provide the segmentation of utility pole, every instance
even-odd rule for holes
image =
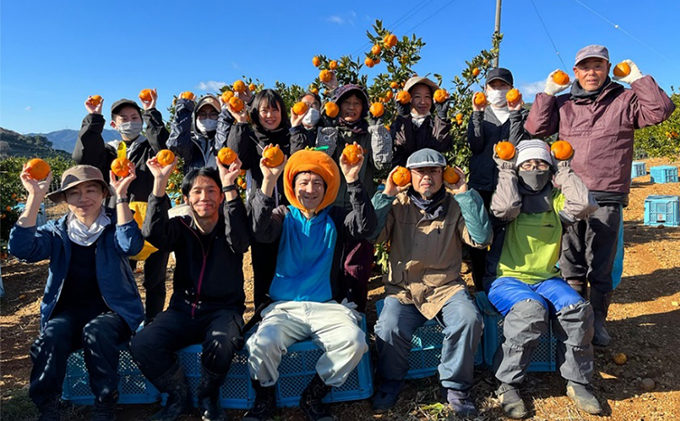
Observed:
[[[496,0],[496,5],[495,26],[495,33],[500,33],[501,17],[501,6],[502,0]],[[500,50],[497,54],[497,56],[494,60],[494,67],[499,67],[499,62]]]

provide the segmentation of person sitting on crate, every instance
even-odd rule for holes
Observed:
[[[483,325],[481,315],[470,297],[460,275],[463,242],[478,248],[489,246],[492,239],[492,230],[481,196],[474,190],[467,190],[464,173],[456,168],[459,181],[454,185],[444,185],[443,172],[446,162],[444,156],[435,150],[426,148],[413,153],[407,160],[406,167],[411,170],[411,187],[401,192],[392,179],[393,174],[401,169],[395,168],[387,178],[385,189],[374,196],[373,201],[379,221],[377,242],[390,241],[389,271],[385,280],[387,297],[375,328],[378,356],[378,373],[380,385],[374,400],[373,409],[376,413],[386,412],[394,406],[402,389],[409,365],[408,359],[413,333],[429,319],[436,318],[444,327],[444,337],[439,375],[445,397],[457,415],[471,415],[477,412],[470,396],[474,372],[474,356],[481,337]]]
[[[228,168],[218,162],[217,169],[206,167],[189,171],[183,179],[181,188],[184,199],[191,209],[191,214],[169,218],[170,201],[165,193],[168,181],[177,162],[162,168],[155,157],[146,162],[155,179],[143,228],[144,237],[160,250],[175,253],[176,265],[173,278],[173,293],[168,309],[136,335],[131,344],[132,355],[142,372],[160,392],[169,394],[165,408],[150,419],[157,420],[175,420],[190,409],[191,401],[186,377],[175,353],[184,347],[202,342],[201,367],[201,380],[195,393],[203,420],[224,420],[227,416],[219,404],[219,390],[229,370],[234,354],[243,344],[242,332],[245,303],[243,265],[243,255],[249,245],[248,219],[244,203],[239,197],[234,183],[240,172],[241,162],[237,158]]]
[[[556,318],[553,331],[558,341],[557,363],[562,376],[567,382],[567,394],[579,409],[592,414],[601,414],[600,404],[588,389],[593,373],[594,356],[592,344],[594,315],[592,307],[559,275],[558,262],[563,229],[589,216],[598,206],[584,183],[571,169],[570,159],[554,160],[549,146],[541,140],[533,139],[519,143],[514,158],[504,161],[494,154],[499,171],[498,183],[491,202],[491,212],[507,225],[496,236],[489,252],[485,289],[491,304],[505,317],[503,327],[504,342],[496,351],[493,370],[500,385],[496,392],[504,412],[509,418],[520,419],[528,414],[518,390],[542,335],[548,332],[550,315]]]
[[[324,351],[316,364],[317,372],[301,396],[300,407],[310,421],[333,420],[322,401],[332,388],[342,386],[368,350],[364,331],[358,326],[360,316],[342,296],[338,283],[343,246],[346,241],[367,238],[375,230],[376,218],[367,193],[359,179],[360,170],[364,161],[363,154],[355,164],[349,164],[345,156],[340,158],[340,165],[347,184],[347,191],[352,207],[351,212],[340,206],[332,206],[338,193],[340,176],[337,164],[324,152],[313,150],[300,150],[278,166],[270,169],[266,164],[266,158],[259,161],[263,177],[261,189],[256,191],[252,201],[252,227],[255,240],[267,243],[277,243],[279,247],[275,276],[269,289],[270,303],[261,313],[262,320],[257,330],[247,341],[249,371],[256,391],[256,401],[243,419],[249,421],[269,419],[275,406],[275,385],[279,377],[278,367],[288,347],[296,342],[309,338]],[[273,193],[277,180],[283,172],[284,193],[291,205],[274,207]]]
[[[100,170],[90,165],[78,165],[63,172],[60,189],[48,194],[52,172],[43,181],[35,180],[25,166],[20,179],[28,193],[27,206],[9,235],[9,252],[23,261],[35,262],[50,258],[49,273],[41,305],[40,335],[29,350],[34,365],[30,375],[29,395],[39,409],[41,421],[56,421],[60,419],[59,401],[70,352],[82,347],[91,388],[95,398],[92,420],[115,420],[115,406],[119,396],[117,370],[120,346],[128,341],[144,318],[144,309],[128,259],[142,250],[144,239],[128,205],[128,188],[136,176],[134,164],[130,164],[130,174],[121,180],[110,174],[111,187],[106,183]],[[36,217],[41,203],[46,195],[55,203],[67,202],[68,214],[36,229]],[[116,210],[105,208],[102,203],[110,196],[115,197]]]

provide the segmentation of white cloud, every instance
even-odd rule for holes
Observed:
[[[532,83],[522,84],[519,89],[525,99],[532,98],[538,93],[543,91],[545,87],[545,80],[540,80]]]
[[[25,109],[25,111],[30,112],[33,110],[32,106],[26,106]]]
[[[204,91],[212,91],[219,92],[220,88],[222,88],[225,84],[226,86],[226,82],[220,81],[208,81],[206,82],[201,82],[197,85],[197,89]]]
[[[326,18],[328,22],[339,25],[349,24],[350,25],[354,25],[357,14],[355,11],[352,10],[346,13],[332,15]]]
[[[236,62],[232,61],[231,64],[232,68],[236,70],[240,68],[240,65]]]

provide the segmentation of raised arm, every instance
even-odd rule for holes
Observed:
[[[273,196],[275,187],[278,179],[282,174],[286,164],[287,158],[277,167],[268,167],[265,163],[265,158],[262,158],[259,163],[261,171],[263,175],[263,180],[261,188],[255,192],[251,204],[251,213],[253,238],[257,241],[265,243],[272,243],[278,240],[281,234],[282,229],[285,216],[285,206],[280,206],[274,210],[275,200]],[[265,151],[273,146],[270,144],[265,147]]]
[[[170,134],[166,144],[168,148],[181,157],[186,161],[191,161],[192,158],[194,145],[192,141],[192,128],[193,114],[195,103],[192,99],[178,98],[176,102],[175,117],[172,122]]]
[[[146,136],[151,146],[154,153],[166,148],[169,132],[163,122],[161,112],[156,108],[157,96],[158,98],[156,87],[151,92],[151,100],[147,101],[141,98],[140,99],[143,105],[144,111],[142,116],[146,124]]]
[[[346,233],[349,237],[357,239],[363,238],[367,238],[375,231],[377,224],[377,217],[367,192],[364,188],[359,179],[359,174],[365,158],[362,153],[358,155],[359,159],[356,163],[351,165],[344,154],[340,158],[340,167],[347,183],[347,189],[352,209],[345,217],[344,224]]]
[[[515,163],[516,155],[510,160],[503,160],[498,157],[494,149],[494,158],[499,168],[498,181],[495,192],[492,197],[490,208],[494,216],[502,221],[508,222],[513,220],[520,214],[522,203],[518,188],[518,178]]]
[[[154,183],[152,193],[148,199],[147,211],[142,229],[142,234],[146,240],[160,250],[167,251],[172,251],[180,237],[180,225],[179,218],[169,219],[168,212],[170,208],[170,201],[166,194],[166,189],[168,181],[177,163],[177,159],[170,165],[164,167],[159,164],[156,157],[147,160],[147,167],[154,177]]]
[[[560,205],[561,209],[556,209],[559,213],[562,223],[567,226],[572,224],[577,221],[585,219],[597,209],[598,205],[579,176],[575,174],[570,165],[570,160],[559,160],[555,159],[557,163],[557,172],[555,176],[555,183],[559,186],[564,197],[564,202]]]
[[[105,120],[101,112],[104,101],[103,99],[97,106],[92,103],[91,96],[84,102],[88,113],[83,120],[72,156],[73,160],[78,164],[92,165],[98,168],[103,174],[107,175],[108,173],[111,161],[115,158],[107,151],[104,140],[102,136],[105,124]]]
[[[225,192],[224,213],[225,225],[225,238],[233,251],[240,254],[245,252],[250,244],[249,222],[245,207],[239,195],[235,185],[235,180],[239,176],[242,163],[238,157],[229,167],[224,166],[218,159],[217,165],[223,189]]]

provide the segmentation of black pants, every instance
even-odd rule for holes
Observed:
[[[472,247],[469,247],[469,253],[472,266],[472,276],[476,291],[480,292],[484,291],[484,285],[483,281],[486,271],[486,264],[487,248],[480,249]],[[493,193],[494,192],[478,190],[479,193],[483,200],[486,209],[490,214],[490,204]]]
[[[101,308],[68,308],[51,317],[30,350],[33,366],[30,377],[29,395],[39,409],[50,400],[60,397],[69,354],[82,346],[84,350],[84,361],[89,374],[91,388],[96,399],[102,402],[108,401],[117,390],[119,379],[117,372],[120,345],[128,341],[131,335],[130,328],[119,315],[111,311],[103,312]]]
[[[145,325],[149,324],[164,308],[166,296],[166,271],[169,257],[169,253],[157,251],[150,255],[144,262],[144,276],[143,285],[145,289],[146,296],[145,301]],[[130,261],[133,272],[137,265],[137,261],[131,259]]]
[[[212,308],[205,306],[196,310],[193,319],[191,313],[191,306],[186,304],[176,305],[171,303],[168,309],[158,315],[154,321],[136,334],[131,344],[131,353],[143,374],[153,382],[171,369],[177,360],[176,352],[184,347],[202,342],[202,364],[204,368],[213,373],[220,375],[228,372],[234,354],[242,345],[241,329],[243,325],[242,311],[231,308],[218,307]]]
[[[253,271],[254,285],[254,307],[257,308],[267,300],[267,295],[275,274],[279,243],[265,243],[253,242],[251,245],[251,254]]]

